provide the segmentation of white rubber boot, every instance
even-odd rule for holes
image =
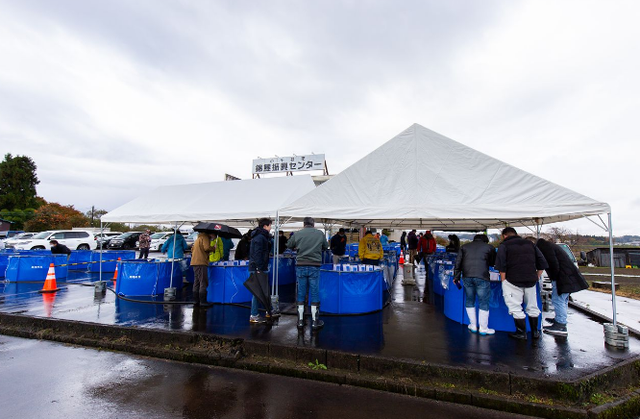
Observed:
[[[471,323],[468,326],[469,331],[476,333],[478,330],[477,326],[476,313],[475,307],[466,307],[467,314]]]
[[[297,308],[298,314],[298,318],[297,327],[300,328],[304,328],[305,324],[304,317],[305,306],[303,305],[298,305]]]
[[[478,316],[479,318],[479,334],[484,336],[485,335],[491,335],[495,334],[495,330],[493,329],[488,328],[489,315],[489,311],[485,310],[479,310]]]

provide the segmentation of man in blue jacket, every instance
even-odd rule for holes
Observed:
[[[179,260],[183,277],[184,277],[188,268],[186,260],[184,260],[184,252],[188,250],[188,246],[184,237],[180,232],[174,232],[174,234],[168,237],[164,243],[161,248],[161,252],[167,254],[167,258],[171,259],[175,259]]]

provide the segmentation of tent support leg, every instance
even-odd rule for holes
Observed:
[[[615,327],[617,326],[616,313],[616,305],[615,282],[615,271],[613,249],[613,241],[612,224],[612,220],[611,211],[608,214],[608,224],[609,240],[610,260],[611,280],[612,302],[612,314],[613,326]]]

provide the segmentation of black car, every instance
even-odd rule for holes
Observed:
[[[127,232],[115,237],[110,240],[108,245],[108,249],[122,249],[126,250],[131,249],[136,249],[136,244],[142,232]]]

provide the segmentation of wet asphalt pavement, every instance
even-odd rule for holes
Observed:
[[[295,316],[285,315],[272,325],[249,325],[249,308],[229,305],[216,305],[207,310],[194,310],[191,305],[175,305],[161,304],[147,304],[119,299],[109,290],[104,296],[94,297],[94,288],[80,285],[98,280],[98,274],[70,271],[68,282],[57,283],[64,288],[51,298],[37,293],[43,284],[18,283],[0,284],[0,311],[4,312],[117,325],[176,330],[191,330],[247,339],[273,342],[277,344],[340,350],[347,352],[421,361],[446,365],[460,366],[568,380],[584,376],[640,354],[640,342],[631,336],[629,350],[612,349],[604,345],[603,329],[600,322],[580,312],[570,309],[568,322],[569,338],[560,338],[545,334],[536,344],[512,340],[504,331],[485,337],[469,333],[466,327],[446,318],[442,310],[441,300],[431,294],[424,298],[424,279],[418,281],[418,286],[404,288],[397,280],[390,296],[390,304],[381,312],[359,316],[324,316],[325,326],[321,331],[312,334],[307,326],[303,334],[297,332]],[[280,288],[284,307],[293,299],[293,285]],[[188,290],[178,297],[189,301],[190,296]],[[112,274],[105,274],[103,278],[111,280]]]
[[[451,418],[479,419],[526,418],[518,415],[352,387],[284,377],[154,359],[64,345],[51,342],[0,336],[0,417],[5,419],[22,418],[94,418],[265,418],[288,419],[344,418],[355,419],[397,417],[408,418]]]

